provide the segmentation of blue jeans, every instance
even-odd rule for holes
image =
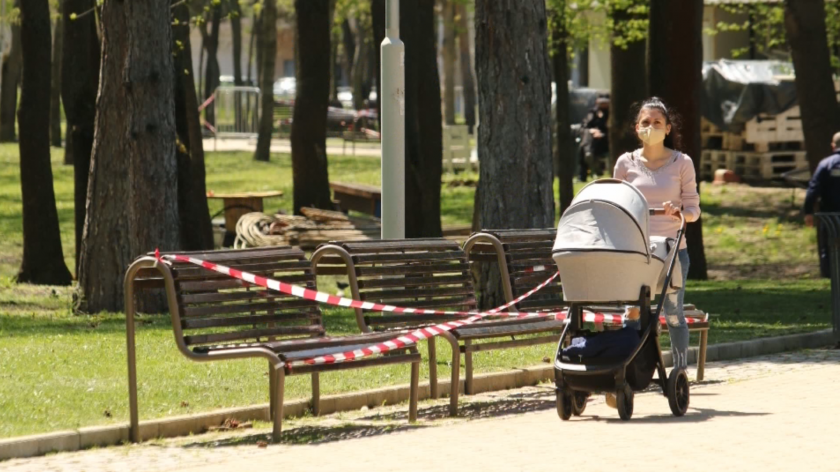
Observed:
[[[668,326],[674,364],[674,368],[687,368],[687,355],[689,344],[689,333],[688,328],[684,314],[684,300],[685,288],[690,262],[687,249],[683,249],[678,252],[679,261],[681,265],[682,281],[682,287],[676,292],[666,295],[663,306],[666,322]]]
[[[664,315],[668,326],[672,349],[672,355],[675,368],[687,368],[687,355],[689,344],[689,333],[687,324],[685,319],[683,306],[684,302],[685,286],[690,263],[687,249],[678,250],[678,257],[681,265],[682,281],[682,286],[678,291],[667,294],[664,299],[663,308]],[[625,326],[633,327],[635,329],[640,329],[640,323],[637,321],[625,322]]]

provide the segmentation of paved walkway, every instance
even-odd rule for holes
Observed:
[[[666,398],[657,393],[637,394],[633,421],[626,423],[618,420],[616,411],[608,408],[600,397],[591,400],[583,416],[563,423],[556,416],[551,389],[541,386],[474,396],[463,406],[463,418],[446,419],[446,401],[421,403],[420,423],[413,427],[405,426],[405,406],[289,421],[283,444],[265,446],[268,425],[261,424],[259,429],[158,441],[140,445],[108,448],[0,463],[0,468],[11,471],[50,470],[169,470],[188,471],[267,470],[318,470],[365,471],[385,469],[411,470],[582,470],[777,471],[840,471],[840,398],[837,386],[840,379],[840,350],[819,350],[757,358],[739,362],[711,363],[707,368],[707,381],[692,387],[691,409],[684,418],[671,417]]]

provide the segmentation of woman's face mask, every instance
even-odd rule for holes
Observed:
[[[652,126],[648,126],[646,127],[639,127],[637,131],[637,135],[642,142],[647,145],[655,145],[659,144],[663,142],[667,134],[665,128],[655,128]]]

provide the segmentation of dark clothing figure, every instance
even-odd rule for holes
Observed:
[[[821,212],[840,212],[840,149],[835,153],[821,161],[809,183],[806,194],[803,212],[806,216],[806,223],[812,217],[818,198]],[[826,278],[830,277],[829,266],[828,238],[825,228],[818,225],[818,243],[821,275]]]
[[[597,105],[589,113],[583,121],[581,143],[580,163],[579,168],[580,171],[579,176],[581,181],[586,181],[591,167],[593,174],[599,175],[603,173],[603,162],[609,153],[608,124],[609,112],[607,100],[601,99],[605,103]]]

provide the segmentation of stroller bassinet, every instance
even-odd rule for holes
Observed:
[[[682,416],[688,408],[688,379],[683,369],[673,369],[670,378],[666,376],[658,341],[658,325],[661,302],[655,313],[651,313],[651,302],[655,292],[662,296],[682,285],[676,252],[683,234],[684,220],[676,239],[649,236],[649,218],[651,213],[662,214],[663,210],[651,210],[641,192],[629,183],[612,179],[603,179],[591,183],[581,190],[561,218],[553,252],[562,283],[564,299],[569,303],[569,322],[561,337],[555,358],[555,381],[557,388],[557,410],[562,420],[581,414],[588,396],[592,392],[615,390],[620,418],[627,420],[633,415],[633,392],[645,389],[652,382],[654,372],[675,416]],[[629,356],[614,358],[570,359],[562,353],[574,337],[599,336],[582,330],[583,310],[622,312],[625,304],[639,305],[641,330],[638,344]]]

